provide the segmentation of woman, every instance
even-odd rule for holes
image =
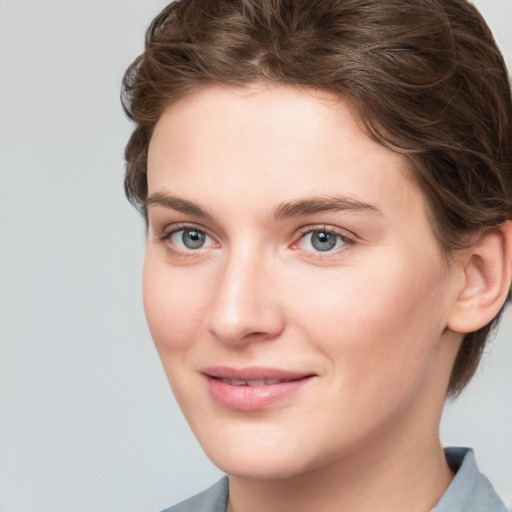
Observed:
[[[124,107],[137,126],[127,146],[126,192],[147,221],[148,237],[144,274],[144,303],[150,330],[170,383],[187,420],[210,459],[230,476],[209,490],[169,510],[178,511],[252,512],[262,510],[505,511],[504,505],[477,467],[471,450],[442,450],[437,430],[445,397],[458,395],[474,373],[490,330],[496,325],[510,293],[512,266],[512,113],[510,86],[503,60],[481,15],[465,0],[237,0],[178,0],[163,10],[148,29],[144,53],[129,67],[124,80]]]

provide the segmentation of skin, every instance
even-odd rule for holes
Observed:
[[[294,510],[409,511],[431,510],[452,480],[437,434],[448,378],[462,336],[446,328],[461,288],[462,272],[447,267],[427,219],[424,196],[408,176],[407,159],[375,143],[361,131],[348,104],[327,94],[284,87],[256,85],[241,90],[212,86],[177,102],[165,111],[156,126],[149,149],[148,170],[148,239],[144,273],[144,304],[151,333],[173,391],[195,435],[212,461],[230,475],[230,509],[237,512]],[[258,366],[306,372],[316,375],[297,392],[259,411],[238,411],[221,406],[211,397],[202,370],[213,365],[240,368]],[[282,204],[314,198],[324,205],[334,197],[345,198],[344,208],[314,211],[284,209]],[[335,249],[321,252],[312,244],[311,233],[324,230],[337,236]],[[191,250],[181,242],[184,226],[205,232],[204,246]],[[345,206],[357,200],[359,208]]]

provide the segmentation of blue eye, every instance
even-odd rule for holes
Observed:
[[[343,246],[349,241],[346,238],[338,234],[330,232],[326,230],[314,230],[306,233],[300,238],[299,244],[302,249],[318,252],[328,252]]]
[[[207,234],[197,229],[191,228],[184,228],[176,231],[170,234],[169,237],[170,242],[179,249],[185,251],[192,250],[196,250],[204,247],[207,242],[210,238]]]

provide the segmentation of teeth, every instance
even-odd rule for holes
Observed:
[[[235,386],[256,386],[271,385],[276,384],[283,381],[279,379],[271,379],[249,380],[240,380],[225,378],[220,379],[223,383]]]
[[[261,386],[266,384],[265,380],[249,380],[248,382],[247,380],[247,385],[250,386]]]

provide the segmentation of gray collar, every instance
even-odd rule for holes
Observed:
[[[466,448],[453,447],[444,449],[447,461],[450,467],[456,474],[452,482],[439,502],[432,510],[432,512],[507,512],[506,507],[496,493],[493,487],[485,475],[480,472],[477,466],[473,450]]]

